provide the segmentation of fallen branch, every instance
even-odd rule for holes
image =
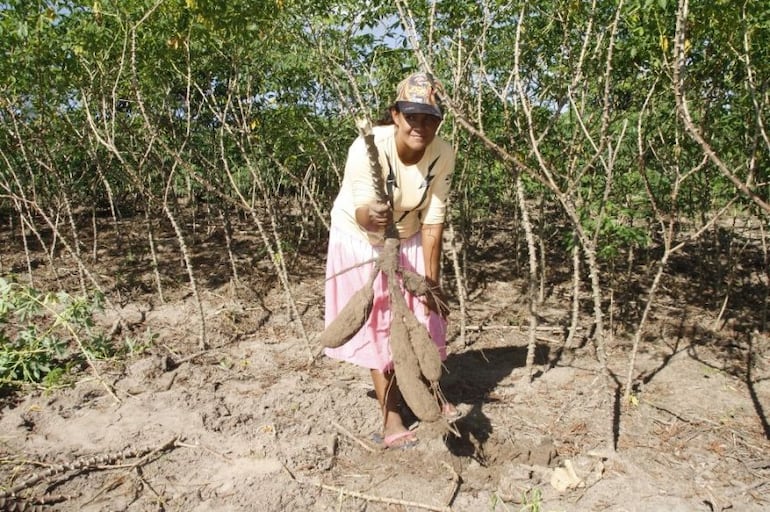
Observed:
[[[48,509],[46,507],[74,499],[78,496],[62,495],[51,495],[38,498],[25,499],[18,497],[10,497],[0,498],[0,510],[10,512],[42,512]]]
[[[338,423],[339,422],[334,421],[333,424],[341,433],[347,436],[361,446],[366,450],[372,453],[377,451],[365,442],[356,436],[347,429]]]
[[[37,484],[46,479],[56,475],[68,472],[80,472],[101,466],[108,465],[112,465],[119,460],[140,457],[147,457],[144,460],[155,454],[168,450],[175,447],[179,436],[176,436],[155,448],[131,449],[127,449],[122,451],[81,459],[71,463],[54,465],[42,472],[33,474],[18,484],[7,490],[0,490],[0,499],[16,498],[16,494]],[[140,461],[131,467],[135,467],[143,461]]]
[[[418,508],[435,512],[453,512],[450,505],[440,506],[392,498],[383,497],[350,490],[340,487],[330,485],[315,481],[308,481],[298,478],[288,467],[284,462],[281,462],[281,466],[291,479],[293,481],[303,485],[311,485],[321,489],[333,492],[340,496],[348,496],[369,502],[373,502],[398,505],[405,507],[409,507]],[[459,475],[452,470],[456,477],[455,481],[459,482]],[[455,491],[453,485],[453,492],[450,501],[454,498]]]
[[[124,472],[104,485],[92,496],[80,505],[86,505],[91,503],[101,495],[119,486],[129,473],[133,470],[147,463],[147,462],[158,454],[178,445],[176,444],[179,437],[174,437],[165,443],[155,448],[148,451],[136,462],[128,466]]]
[[[340,487],[324,484],[319,482],[296,480],[298,483],[313,485],[322,489],[330,491],[340,495],[348,496],[370,502],[398,505],[405,507],[417,508],[437,512],[452,512],[451,506],[439,506],[394,498],[390,498],[372,495],[350,490]]]
[[[513,325],[493,324],[487,325],[482,324],[476,325],[465,326],[466,330],[474,331],[495,330],[509,330],[528,331],[529,327]],[[566,329],[564,327],[548,326],[538,326],[535,330],[539,332],[564,333]],[[580,331],[580,328],[576,329]]]
[[[452,475],[452,486],[449,492],[445,501],[446,505],[444,506],[449,509],[456,496],[460,486],[461,478],[453,466],[446,462],[442,460],[442,465],[446,467],[450,471]]]

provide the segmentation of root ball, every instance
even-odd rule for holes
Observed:
[[[380,252],[377,262],[377,266],[384,274],[391,275],[398,269],[400,248],[400,240],[397,238],[387,238],[384,243],[383,247]]]

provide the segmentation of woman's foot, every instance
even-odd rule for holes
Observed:
[[[387,448],[396,448],[409,447],[406,445],[412,445],[416,444],[417,440],[416,434],[405,426],[401,414],[395,411],[387,411],[384,418],[383,443]]]
[[[416,434],[407,429],[399,410],[399,405],[401,397],[393,372],[386,373],[372,369],[371,373],[376,395],[380,404],[383,417],[383,433],[379,437],[386,448],[404,448],[412,446],[417,442]]]
[[[389,412],[384,419],[384,428],[382,434],[375,434],[374,439],[376,443],[381,445],[385,448],[392,449],[403,449],[410,448],[416,445],[418,441],[416,433],[405,427],[400,414],[393,412]]]
[[[385,448],[392,449],[406,449],[414,447],[418,442],[416,434],[409,430],[403,430],[403,431],[384,436],[382,439],[382,443]]]
[[[449,402],[447,402],[442,405],[442,415],[447,421],[451,423],[461,418],[463,414],[455,405]]]

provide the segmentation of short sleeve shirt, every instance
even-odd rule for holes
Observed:
[[[378,149],[379,158],[383,173],[383,182],[392,184],[394,218],[400,239],[409,238],[418,232],[422,224],[442,224],[446,215],[446,205],[455,163],[455,153],[451,146],[437,135],[427,147],[421,160],[414,165],[405,165],[399,159],[396,150],[394,125],[373,127],[374,142]],[[355,220],[356,209],[376,201],[377,195],[368,156],[363,138],[359,136],[349,148],[342,185],[331,212],[332,225],[366,238],[375,245],[383,242],[385,232],[367,232]]]

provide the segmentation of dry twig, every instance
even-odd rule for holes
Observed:
[[[442,465],[448,469],[452,475],[452,486],[449,492],[445,501],[447,508],[450,508],[453,501],[456,496],[460,486],[461,481],[461,477],[457,472],[452,465],[442,460]]]
[[[362,440],[336,421],[334,421],[333,424],[341,433],[347,436],[361,446],[366,450],[373,453],[377,451],[364,441]]]
[[[340,487],[324,484],[319,482],[296,480],[298,483],[313,485],[322,489],[337,493],[339,495],[348,496],[369,502],[373,502],[398,505],[406,507],[417,508],[437,512],[452,512],[452,507],[443,505],[434,505],[416,502],[394,498],[390,498],[372,495],[350,490]]]

